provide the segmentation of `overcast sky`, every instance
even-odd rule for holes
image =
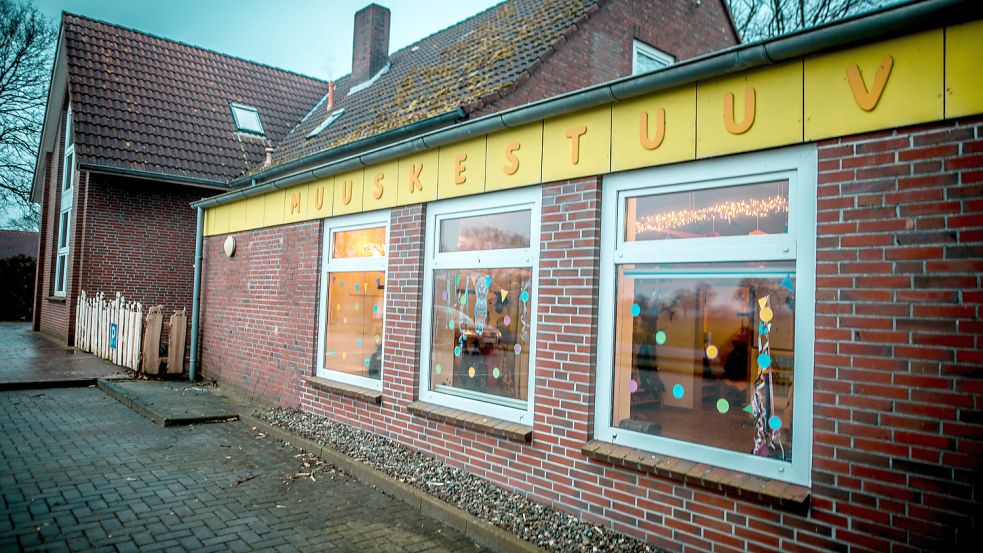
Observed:
[[[325,79],[338,78],[350,72],[354,12],[369,4],[368,0],[31,0],[44,13],[58,24],[61,11],[67,11],[274,66]],[[390,50],[394,51],[496,4],[497,0],[464,0],[442,1],[385,0],[377,2],[391,10]]]

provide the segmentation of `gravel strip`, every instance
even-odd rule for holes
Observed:
[[[271,424],[329,447],[385,473],[399,481],[416,487],[543,548],[560,552],[654,552],[658,550],[635,539],[596,525],[580,521],[572,515],[535,503],[516,493],[504,490],[474,475],[408,449],[390,439],[312,414],[283,408],[271,408],[257,411],[254,415]]]

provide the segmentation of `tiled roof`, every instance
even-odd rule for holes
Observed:
[[[327,102],[324,98],[277,147],[274,157],[274,165],[296,159],[462,108],[469,112],[509,91],[542,60],[561,39],[576,29],[576,25],[598,9],[598,0],[509,0],[426,38],[391,55],[389,69],[367,88],[348,95],[351,84],[350,74],[336,81],[334,111],[345,109],[344,114],[316,137],[308,140],[307,135],[328,117]]]
[[[323,81],[67,13],[63,20],[78,162],[176,176],[227,182],[262,164],[267,144],[264,140],[237,134],[230,110],[230,101],[257,107],[268,139],[274,147],[323,95],[328,86]]]

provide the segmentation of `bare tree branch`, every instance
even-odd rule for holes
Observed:
[[[737,29],[743,41],[750,42],[774,37],[835,21],[899,2],[900,0],[729,0]]]
[[[0,0],[0,227],[37,230],[40,210],[30,199],[37,151],[42,127],[56,32],[52,23],[46,18],[28,0]]]

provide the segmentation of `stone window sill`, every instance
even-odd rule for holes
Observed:
[[[58,303],[66,303],[66,297],[60,296],[51,296],[47,297],[47,302]]]
[[[377,390],[355,386],[322,378],[313,376],[306,376],[306,383],[310,386],[325,391],[348,397],[365,401],[370,403],[381,404],[382,400],[382,392]]]
[[[468,412],[419,401],[409,404],[408,410],[412,413],[422,417],[439,421],[473,430],[479,431],[517,441],[531,442],[533,431],[532,427]]]
[[[595,440],[591,440],[584,444],[581,450],[587,457],[613,464],[678,480],[710,489],[734,493],[740,496],[760,501],[793,508],[805,506],[810,496],[810,488],[740,472],[668,456],[656,454],[642,450]]]

